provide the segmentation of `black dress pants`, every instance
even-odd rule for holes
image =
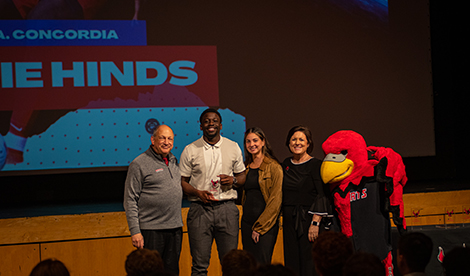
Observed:
[[[160,254],[163,260],[165,269],[179,276],[179,262],[182,245],[182,228],[177,228],[175,229],[153,230],[141,230],[144,240],[144,248],[153,250],[157,250]]]
[[[277,223],[265,234],[260,236],[258,244],[253,242],[252,235],[252,225],[247,223],[242,220],[241,225],[242,239],[243,249],[253,254],[259,264],[270,264],[271,262],[275,244],[276,243],[279,229],[279,223]]]

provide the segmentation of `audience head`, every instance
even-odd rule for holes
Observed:
[[[448,252],[445,256],[443,261],[443,265],[445,270],[445,276],[466,276],[470,275],[470,267],[467,262],[470,260],[470,248],[462,247],[457,247]]]
[[[131,252],[127,257],[125,264],[125,269],[128,276],[146,276],[155,275],[160,272],[164,272],[164,264],[159,252],[155,250],[144,249],[137,249]]]
[[[308,145],[309,143],[307,150],[305,151],[309,154],[313,151],[314,145],[314,144],[311,131],[308,127],[299,125],[294,127],[290,129],[286,138],[286,142],[285,143],[290,152],[292,153],[292,148],[291,150],[290,144],[292,136],[297,132],[300,132],[304,134],[307,140]]]
[[[243,250],[233,249],[227,253],[222,259],[221,263],[222,269],[222,276],[239,276],[248,275],[256,269],[257,265],[256,259],[254,257],[250,252]]]
[[[423,233],[417,232],[409,232],[400,237],[398,242],[397,255],[397,265],[399,270],[402,275],[414,272],[424,272],[426,267],[430,260],[433,248],[433,243],[431,239]]]
[[[339,232],[328,231],[320,234],[313,244],[312,251],[312,255],[315,266],[318,273],[323,276],[332,276],[341,275],[343,266],[346,261],[353,253],[353,246],[351,241],[343,234]]]
[[[385,276],[386,274],[385,268],[383,264],[379,258],[375,255],[370,253],[362,252],[357,252],[347,259],[344,265],[343,270],[343,276]]]
[[[253,276],[296,276],[296,275],[293,270],[280,264],[265,264],[260,266],[250,275]]]
[[[30,274],[30,276],[68,276],[70,275],[68,270],[62,262],[56,259],[47,259],[38,263],[33,269]]]

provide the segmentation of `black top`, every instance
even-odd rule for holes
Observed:
[[[385,199],[386,199],[384,186],[372,179],[364,181],[364,178],[359,185],[351,185],[352,188],[349,193],[351,205],[351,221],[353,232],[352,240],[356,251],[361,251],[373,253],[382,260],[386,258],[388,253],[392,250],[391,231],[391,225],[388,210],[385,210]]]
[[[289,205],[302,206],[308,208],[310,212],[322,215],[332,215],[332,207],[326,193],[327,187],[323,182],[321,178],[320,171],[322,161],[316,158],[312,158],[304,163],[296,164],[292,163],[291,158],[287,158],[283,161],[282,166],[284,175],[283,178],[283,186],[282,190],[283,194],[283,205]]]
[[[244,188],[246,197],[245,201],[243,205],[243,212],[242,221],[251,225],[255,223],[264,210],[266,206],[264,198],[260,189],[259,180],[259,169],[250,169],[245,180]]]

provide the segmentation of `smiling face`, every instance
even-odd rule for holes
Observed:
[[[151,140],[152,146],[156,153],[165,157],[169,154],[173,147],[174,140],[174,136],[173,132],[171,128],[165,125],[160,125],[154,134],[151,138]]]
[[[256,155],[260,153],[263,153],[263,149],[265,145],[265,141],[260,138],[257,134],[253,133],[248,133],[245,139],[245,145],[247,152],[253,155]]]
[[[310,144],[309,144],[306,136],[303,132],[299,131],[298,131],[294,133],[290,139],[289,146],[289,148],[292,154],[301,156],[305,154],[306,154],[308,148]]]
[[[207,112],[209,113],[204,114],[200,123],[200,128],[203,132],[203,136],[205,141],[209,143],[215,143],[219,141],[220,137],[220,131],[222,128],[221,120],[219,116],[215,113],[211,112]]]

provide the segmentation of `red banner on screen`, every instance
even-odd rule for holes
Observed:
[[[159,106],[164,107],[203,106],[219,106],[216,46],[210,46],[66,46],[54,47],[46,46],[44,47],[2,47],[0,63],[0,110],[32,110],[73,109],[87,107],[120,107],[127,104],[133,107]]]

